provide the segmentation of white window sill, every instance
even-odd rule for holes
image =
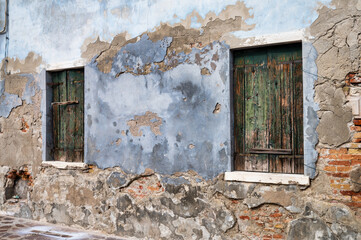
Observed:
[[[263,183],[278,184],[291,185],[295,185],[293,184],[306,186],[310,185],[310,181],[309,177],[304,175],[298,174],[289,174],[275,173],[253,172],[238,171],[235,171],[231,172],[225,172],[224,179],[226,181],[238,181],[242,182]]]
[[[80,169],[87,169],[88,167],[88,165],[84,163],[78,162],[71,162],[53,161],[44,161],[43,163],[42,161],[42,166],[46,166],[49,167],[51,166],[60,169],[75,169],[73,168]]]

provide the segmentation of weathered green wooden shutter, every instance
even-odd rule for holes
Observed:
[[[303,121],[302,70],[302,53],[300,44],[288,45],[237,51],[234,56],[234,114],[235,170],[294,173],[303,173]]]
[[[84,75],[83,70],[66,70],[52,73],[53,101],[52,100],[53,114],[53,125],[54,147],[54,160],[73,162],[82,162],[83,160],[84,139],[83,135],[84,121]]]

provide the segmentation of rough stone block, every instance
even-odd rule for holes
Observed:
[[[325,223],[319,219],[313,218],[301,218],[291,222],[290,227],[290,229],[287,238],[289,240],[301,240],[318,239],[322,239],[337,240],[337,237],[333,233],[326,223]]]
[[[215,185],[214,187],[216,192],[218,192],[222,194],[226,197],[232,199],[244,199],[247,197],[247,193],[251,193],[255,186],[255,184],[232,183],[231,183],[219,180]]]
[[[128,181],[126,177],[120,172],[112,172],[108,178],[106,182],[107,182],[107,185],[113,188],[120,188],[124,186],[125,186]]]

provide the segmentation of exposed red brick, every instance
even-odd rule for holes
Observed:
[[[351,166],[360,165],[361,165],[361,160],[357,159],[359,160],[351,160]]]
[[[361,83],[361,78],[357,76],[355,76],[351,78],[350,77],[349,82],[352,84],[357,84]]]
[[[343,160],[361,160],[361,154],[337,154],[335,155],[328,155],[327,157],[328,159]],[[326,158],[325,156],[324,158]]]
[[[352,126],[351,125],[350,130],[354,131],[358,131],[361,132],[361,126]]]
[[[327,173],[328,177],[329,176],[340,178],[348,178],[349,177],[349,173]]]
[[[353,196],[351,197],[352,201],[357,202],[361,202],[361,195],[359,196]]]
[[[325,166],[324,169],[325,171],[334,172],[338,169],[334,166]]]
[[[283,215],[280,213],[274,213],[269,216],[271,217],[280,217]]]
[[[357,138],[361,138],[361,132],[356,132],[353,137],[356,139]]]
[[[272,238],[272,236],[270,235],[265,235],[265,237],[264,235],[262,239],[265,240],[271,240]]]
[[[149,189],[151,191],[159,191],[162,189],[160,187],[156,186],[148,186],[147,189]]]
[[[335,189],[351,190],[349,189],[351,189],[349,184],[330,184],[331,187]]]
[[[351,168],[353,167],[347,166],[337,166],[337,171],[340,172],[348,172],[353,169]]]
[[[352,207],[361,208],[361,202],[349,202],[345,203],[347,206]]]
[[[352,156],[351,159],[352,160],[361,160],[361,154],[353,154],[355,155],[350,155]]]
[[[245,220],[250,220],[250,217],[248,216],[239,216],[240,219]]]
[[[352,196],[361,196],[361,192],[347,191],[342,190],[339,192],[343,195]]]
[[[361,138],[355,138],[357,139],[353,139],[352,142],[357,143],[361,143]]]
[[[341,161],[331,161],[327,163],[330,165],[339,165],[346,166],[350,166],[351,164],[350,160],[346,161],[348,160],[343,160]]]
[[[349,80],[355,77],[356,73],[357,72],[351,72],[347,74],[346,79]]]
[[[282,239],[285,237],[283,235],[279,234],[274,234],[273,237],[275,239]]]
[[[346,154],[348,150],[346,148],[342,148],[340,149],[329,149],[329,153],[332,154]]]
[[[348,153],[351,154],[356,155],[360,155],[361,153],[361,149],[352,148],[348,150]]]
[[[353,122],[355,126],[361,126],[361,119],[354,119]]]

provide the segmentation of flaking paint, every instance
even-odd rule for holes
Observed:
[[[124,3],[92,0],[86,4],[77,2],[77,8],[73,8],[74,1],[58,2],[37,2],[29,3],[24,1],[22,5],[11,2],[10,9],[23,18],[10,17],[10,23],[16,30],[10,29],[9,36],[12,42],[9,46],[9,56],[14,60],[9,62],[9,69],[14,72],[39,72],[40,68],[47,66],[63,66],[59,63],[66,63],[70,67],[92,60],[86,67],[86,98],[89,114],[85,114],[86,130],[89,152],[84,161],[104,167],[124,166],[134,158],[140,167],[129,166],[129,171],[141,172],[146,166],[151,167],[150,160],[159,157],[174,166],[164,172],[174,172],[178,166],[180,171],[205,169],[201,175],[211,177],[231,168],[230,107],[229,98],[230,75],[228,34],[241,29],[241,34],[235,32],[232,36],[241,39],[273,33],[292,32],[308,27],[317,16],[316,10],[319,4],[329,4],[329,1],[311,1],[306,4],[302,1],[294,1],[289,4],[279,4],[274,8],[269,7],[272,1],[265,2],[246,0],[241,2],[232,0],[222,2],[211,0],[196,2],[187,0],[175,5],[165,0],[152,2],[142,1],[132,1]],[[310,95],[305,106],[307,110],[305,124],[305,146],[311,150],[305,155],[312,163],[316,160],[314,127],[318,123],[314,113],[317,107]],[[150,111],[163,120],[159,128],[159,134],[154,134],[149,127],[140,127],[143,135],[133,140],[127,122]],[[39,89],[34,83],[30,77],[22,97],[26,104],[32,104],[31,99]],[[108,71],[103,72],[97,59],[99,55],[108,57],[104,60],[112,62],[106,66]],[[86,51],[86,43],[92,43],[91,38],[100,46],[95,52]],[[180,143],[174,140],[181,132],[186,154],[178,151]],[[43,122],[50,119],[45,99],[43,103]],[[214,107],[218,102],[223,108],[218,114],[212,114]],[[170,121],[175,113],[182,113],[180,122]],[[312,91],[313,81],[306,78],[306,87]],[[213,50],[213,46],[220,46],[224,57],[219,57],[220,53]],[[45,130],[49,132],[49,126],[44,126],[42,139],[47,139]],[[197,158],[201,159],[200,163],[183,163]],[[46,21],[49,11],[56,21]],[[217,162],[213,162],[217,157],[221,163],[219,169],[215,170]],[[285,22],[283,12],[293,16]],[[5,46],[5,38],[0,36],[1,47]],[[118,40],[109,45],[114,36],[121,36]],[[107,51],[114,49],[114,55],[107,56]],[[306,58],[311,64],[315,62],[315,58]],[[46,39],[57,39],[57,41],[44,42]],[[191,126],[189,132],[186,130],[186,125]],[[45,140],[43,152],[48,144]],[[219,140],[214,136],[221,133]],[[129,131],[125,136],[119,133]],[[33,36],[43,36],[35,40]],[[225,42],[217,42],[219,37]],[[86,52],[84,62],[81,57]],[[173,130],[174,125],[181,129]],[[148,137],[152,134],[159,138]],[[104,133],[113,133],[100,137]],[[120,144],[111,144],[120,140]],[[31,34],[23,34],[31,30]],[[47,86],[42,86],[43,92]],[[204,83],[210,80],[211,84]]]
[[[179,65],[170,70],[165,72],[155,69],[148,75],[135,75],[131,73],[123,73],[114,79],[114,74],[119,68],[127,63],[126,58],[116,57],[119,61],[114,61],[112,71],[108,74],[97,71],[96,62],[85,68],[85,74],[89,79],[85,82],[86,102],[85,118],[86,127],[85,137],[86,141],[85,158],[87,163],[95,164],[99,167],[104,168],[119,166],[126,172],[142,173],[147,167],[159,172],[169,174],[180,171],[194,170],[204,177],[211,178],[224,171],[230,170],[230,134],[228,130],[230,126],[228,97],[229,93],[229,85],[222,81],[221,75],[227,79],[229,72],[224,70],[229,68],[228,62],[229,54],[227,45],[217,42],[202,49],[195,49],[188,55],[181,54]],[[135,45],[139,44],[133,52],[128,51],[126,55],[133,54],[130,59],[136,59],[138,55],[146,56],[162,48],[167,49],[167,45],[155,43],[143,46],[139,40]],[[148,124],[141,124],[138,129],[134,129],[137,123],[135,116],[145,116],[153,114]],[[212,75],[202,75],[200,70],[204,67],[211,69]],[[222,110],[217,114],[213,114],[214,106],[218,103],[222,105]],[[110,143],[118,139],[122,139],[119,145],[115,146]],[[190,64],[197,59],[199,59],[197,64]],[[195,148],[188,148],[191,143]],[[125,137],[120,133],[125,131]],[[182,138],[177,137],[181,132]],[[120,63],[119,59],[126,59]],[[216,66],[211,68],[212,63]]]

